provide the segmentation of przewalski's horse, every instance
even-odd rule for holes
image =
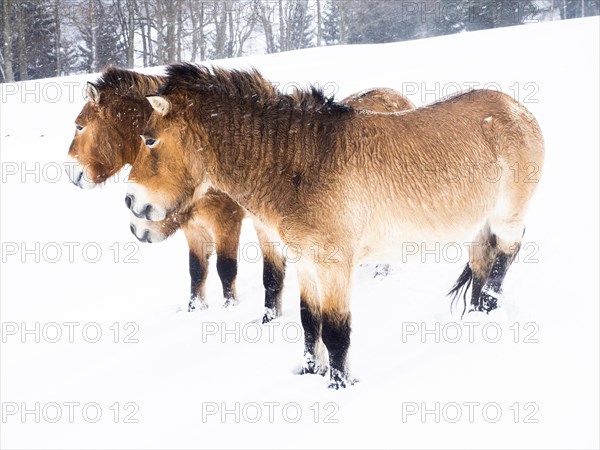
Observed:
[[[328,350],[332,388],[341,388],[352,382],[346,358],[350,343],[351,318],[349,302],[352,270],[360,260],[388,261],[398,256],[403,243],[465,242],[475,240],[484,251],[472,252],[468,271],[482,284],[477,304],[488,308],[500,294],[502,283],[522,239],[526,209],[536,187],[544,156],[543,138],[536,120],[528,110],[508,96],[494,91],[472,91],[425,107],[398,113],[376,113],[352,108],[332,101],[315,89],[286,96],[278,92],[259,73],[205,68],[182,63],[167,67],[167,82],[149,100],[155,110],[144,130],[146,150],[140,152],[130,174],[130,192],[136,194],[130,208],[148,211],[150,217],[161,219],[179,205],[194,200],[188,196],[198,188],[212,186],[223,191],[278,232],[281,240],[294,250],[301,293],[301,319],[305,333],[305,373],[323,373],[326,369],[320,337]],[[514,173],[532,167],[539,171],[533,180]]]
[[[136,159],[140,146],[140,134],[152,111],[144,96],[157,89],[163,81],[162,77],[149,76],[109,66],[95,83],[88,83],[87,92],[88,100],[76,120],[76,132],[68,153],[67,173],[74,184],[82,188],[92,188],[119,172],[126,164],[132,164]],[[191,293],[188,310],[206,308],[205,290],[210,254],[217,252],[217,271],[221,279],[226,306],[237,302],[235,283],[237,271],[237,258],[241,223],[246,214],[240,206],[223,193],[210,189],[186,210],[170,215],[160,222],[147,222],[153,225],[147,227],[145,217],[131,224],[131,230],[141,242],[158,242],[173,234],[177,229],[182,228],[189,246],[189,269],[191,280]],[[280,263],[271,261],[266,254],[264,259],[265,303],[270,319],[280,314],[280,299],[285,271]]]

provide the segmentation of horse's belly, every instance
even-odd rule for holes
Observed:
[[[472,245],[479,230],[483,227],[483,223],[473,226],[439,230],[434,230],[422,228],[405,227],[380,233],[373,233],[365,238],[360,255],[360,263],[402,263],[421,260],[423,255],[437,255],[441,258],[445,254]]]

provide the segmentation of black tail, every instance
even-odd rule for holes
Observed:
[[[451,311],[457,300],[462,294],[463,298],[463,303],[464,307],[461,317],[461,320],[464,315],[466,311],[466,296],[473,279],[473,273],[468,263],[467,263],[463,271],[457,280],[453,287],[447,294],[448,296],[452,296],[451,307]]]

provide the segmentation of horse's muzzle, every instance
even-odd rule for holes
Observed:
[[[133,234],[134,234],[139,241],[145,243],[152,243],[152,241],[150,237],[150,231],[147,229],[145,229],[142,235],[138,236],[136,227],[134,224],[130,224],[130,229],[132,233]]]
[[[134,205],[135,207],[135,197],[131,194],[127,194],[125,198],[125,203],[127,207],[132,213],[135,217],[146,220],[152,220],[151,215],[153,208],[151,204],[145,204],[140,211],[136,211]]]

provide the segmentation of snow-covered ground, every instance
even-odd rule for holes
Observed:
[[[302,355],[298,284],[292,267],[286,276],[283,317],[267,327],[253,323],[262,313],[261,263],[252,226],[244,224],[238,283],[241,302],[237,308],[221,309],[220,284],[212,261],[208,287],[210,309],[192,314],[185,312],[188,296],[187,247],[182,233],[161,244],[140,245],[129,231],[129,213],[124,206],[125,176],[99,189],[85,192],[70,185],[61,167],[74,131],[73,121],[83,104],[82,88],[91,75],[0,85],[1,227],[2,254],[1,289],[1,448],[304,448],[599,448],[599,259],[599,26],[598,17],[470,33],[396,44],[323,48],[223,61],[228,68],[253,65],[282,87],[315,83],[339,98],[368,87],[385,86],[404,91],[418,106],[472,85],[498,87],[520,100],[537,116],[545,136],[547,156],[542,180],[529,212],[523,251],[505,279],[506,303],[501,314],[489,317],[450,315],[446,293],[461,271],[467,255],[447,246],[401,265],[388,277],[373,279],[369,267],[358,270],[352,301],[353,323],[351,363],[360,383],[344,391],[326,390],[327,378],[292,374]]]

